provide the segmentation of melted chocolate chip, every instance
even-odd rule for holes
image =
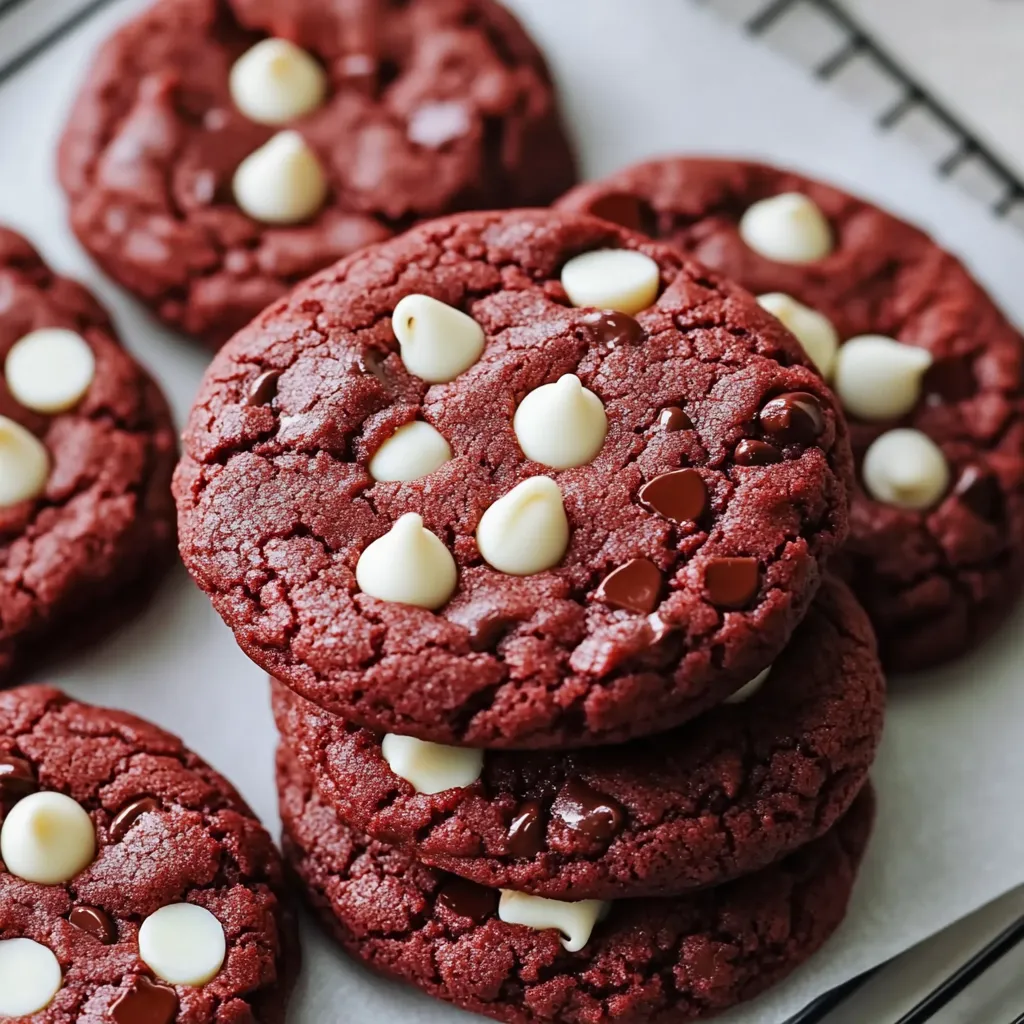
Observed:
[[[539,801],[527,800],[518,806],[510,824],[508,832],[508,848],[510,856],[518,858],[531,858],[542,852],[545,847],[545,825],[543,809]]]
[[[89,934],[105,945],[113,944],[117,939],[117,927],[106,912],[99,908],[91,906],[82,905],[73,908],[68,918],[69,922],[74,926]]]
[[[662,575],[656,566],[648,560],[638,558],[630,561],[616,569],[603,580],[595,593],[595,598],[611,606],[647,615],[656,608],[662,585]]]
[[[803,444],[813,444],[824,430],[825,420],[820,402],[814,395],[804,392],[793,392],[780,395],[766,403],[759,413],[759,418],[762,429],[773,438],[784,443]]]
[[[673,522],[681,523],[699,520],[706,508],[708,495],[705,483],[699,472],[693,469],[684,469],[659,475],[645,485],[639,492],[639,499],[642,504]]]
[[[34,770],[30,762],[21,758],[11,755],[0,756],[0,799],[17,800],[37,790],[38,784]]]
[[[129,989],[122,993],[110,1007],[108,1012],[111,1019],[117,1024],[171,1024],[175,1019],[178,1009],[178,997],[172,988],[158,984],[143,976],[134,978]]]
[[[469,644],[472,650],[479,652],[493,650],[506,633],[514,626],[518,620],[514,618],[505,616],[497,612],[489,612],[467,624],[469,635]]]
[[[694,429],[694,424],[684,410],[676,406],[671,406],[663,409],[659,417],[659,424],[665,432]]]
[[[626,314],[615,311],[591,311],[583,316],[582,321],[589,333],[594,344],[606,346],[613,349],[623,345],[634,345],[642,343],[646,337],[646,333],[638,321]]]
[[[977,384],[973,367],[973,361],[970,357],[961,355],[948,357],[935,360],[924,374],[922,381],[922,391],[928,404],[932,405],[957,403],[972,397],[977,391]]]
[[[639,196],[625,192],[611,192],[598,197],[589,204],[587,211],[591,215],[635,231],[642,231],[644,223],[643,208]]]
[[[738,465],[749,466],[763,466],[778,463],[783,458],[781,453],[773,444],[755,439],[744,439],[739,442],[735,448],[733,458]]]
[[[268,404],[276,397],[278,381],[283,372],[278,370],[268,370],[258,376],[251,384],[246,399],[246,406],[262,406]]]
[[[115,842],[120,842],[141,815],[159,809],[161,805],[156,799],[150,796],[146,796],[137,799],[124,806],[112,821],[110,828],[111,839]]]
[[[710,600],[716,606],[729,609],[742,608],[757,594],[759,583],[759,567],[757,559],[749,557],[721,557],[710,560],[705,571],[705,586]]]
[[[578,778],[572,778],[563,787],[552,808],[552,816],[570,828],[600,842],[608,842],[623,829],[625,818],[623,809],[617,801],[598,792]]]
[[[497,891],[465,879],[452,878],[444,883],[437,896],[437,903],[456,915],[468,918],[478,924],[493,916],[497,912],[499,895]]]
[[[961,503],[979,518],[991,522],[999,521],[1003,514],[1003,496],[997,480],[993,474],[978,465],[969,465],[961,474],[954,488],[954,493]]]

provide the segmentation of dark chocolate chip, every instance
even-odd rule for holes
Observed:
[[[110,829],[111,838],[116,842],[120,842],[131,828],[138,818],[142,815],[159,809],[161,805],[153,796],[146,796],[137,799],[124,806],[120,812],[116,815],[111,824]]]
[[[437,903],[455,915],[468,918],[479,924],[491,917],[497,912],[499,895],[497,891],[471,881],[459,878],[451,878],[444,883],[437,896]]]
[[[693,469],[682,469],[657,476],[642,487],[638,496],[642,504],[673,522],[680,523],[699,520],[706,508],[708,496],[707,488],[699,472]]]
[[[85,905],[81,905],[73,908],[68,918],[69,922],[74,926],[89,934],[105,945],[113,944],[117,939],[117,927],[106,912],[99,908]]]
[[[642,231],[644,222],[642,202],[635,194],[623,192],[611,192],[599,196],[588,205],[587,212],[591,215],[635,231]]]
[[[132,980],[131,987],[120,995],[110,1007],[108,1013],[115,1024],[171,1024],[176,1018],[179,1004],[177,995],[173,988],[158,984],[143,976],[138,976]]]
[[[780,395],[767,402],[760,412],[759,417],[762,429],[773,438],[784,443],[813,444],[824,430],[825,420],[820,402],[814,395],[804,392],[793,392]]]
[[[695,425],[684,410],[676,406],[671,406],[663,409],[659,417],[659,424],[664,431],[671,432],[693,429]]]
[[[714,605],[729,609],[743,608],[756,594],[759,586],[759,567],[757,559],[750,557],[719,557],[711,560],[705,570],[705,585],[709,598]]]
[[[258,376],[251,384],[247,395],[246,404],[250,406],[262,406],[268,404],[276,397],[278,381],[282,374],[281,370],[268,370]]]
[[[929,405],[952,404],[967,400],[977,393],[977,384],[973,367],[973,361],[970,357],[961,355],[948,357],[935,360],[923,375],[922,384],[922,391]]]
[[[662,585],[662,575],[656,566],[646,559],[638,558],[630,561],[616,569],[603,580],[595,593],[595,598],[611,606],[643,614],[649,614],[657,605]]]
[[[780,462],[782,458],[781,452],[772,444],[757,439],[744,439],[739,442],[735,448],[733,458],[738,465],[749,466],[764,466]]]
[[[589,333],[594,344],[615,348],[621,345],[634,345],[642,343],[646,337],[646,333],[638,321],[629,315],[615,311],[590,311],[581,318]]]
[[[536,856],[545,849],[545,824],[543,808],[538,800],[527,800],[518,806],[508,829],[508,848],[510,856],[518,858],[528,858]]]
[[[613,799],[598,792],[578,778],[572,778],[563,787],[552,807],[552,817],[562,822],[569,828],[599,842],[608,842],[623,829],[625,818],[621,805]]]
[[[969,465],[962,472],[954,488],[954,493],[961,503],[980,519],[992,522],[999,521],[1003,514],[1003,496],[998,481],[992,473],[977,465]]]
[[[497,612],[489,612],[467,624],[469,635],[469,644],[472,650],[479,652],[493,650],[506,633],[519,621],[512,617],[505,616]]]
[[[0,800],[20,799],[38,789],[38,783],[32,764],[26,760],[12,755],[2,755],[0,759]]]

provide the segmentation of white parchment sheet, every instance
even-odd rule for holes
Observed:
[[[818,88],[801,73],[683,0],[507,0],[529,24],[553,64],[588,175],[600,175],[638,158],[681,150],[761,155],[816,173],[874,198],[925,226],[964,257],[1018,320],[1024,323],[1024,241],[955,190],[937,181],[912,152],[874,134],[858,114]],[[905,949],[1024,880],[1024,818],[1017,812],[1024,775],[1024,695],[1022,680],[1023,606],[1003,631],[977,655],[919,681],[894,684],[887,733],[875,775],[881,803],[878,825],[846,926],[819,957],[774,993],[727,1020],[776,1024],[827,989]],[[278,827],[272,780],[274,736],[262,673],[240,653],[207,602],[179,569],[144,616],[103,646],[55,672],[54,681],[87,700],[130,708],[171,729],[235,781],[273,831]],[[93,285],[115,312],[127,343],[152,367],[169,393],[180,422],[186,412],[206,361],[204,354],[153,324],[134,302],[101,277],[71,238],[53,169],[55,144],[71,96],[95,45],[141,1],[121,0],[0,89],[0,219],[27,232],[53,264]],[[383,1019],[422,1024],[460,1019],[459,1012],[379,979],[350,964],[309,926],[304,929],[305,969],[291,1011],[294,1024]]]

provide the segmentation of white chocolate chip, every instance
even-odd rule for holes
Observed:
[[[46,448],[33,434],[11,419],[0,415],[0,507],[9,507],[36,497],[45,490],[50,468],[50,459]]]
[[[829,319],[819,312],[782,293],[769,293],[757,297],[758,303],[781,322],[799,341],[805,352],[826,380],[831,378],[839,344],[838,333]]]
[[[422,421],[414,421],[399,428],[378,449],[369,463],[369,472],[374,479],[380,481],[412,481],[430,474],[452,458],[450,446],[444,437],[431,425]]]
[[[838,352],[834,377],[834,387],[846,412],[863,420],[876,421],[896,419],[913,409],[920,396],[923,376],[934,360],[928,350],[903,344],[881,335],[864,335],[849,339]]]
[[[430,383],[447,383],[472,366],[479,358],[485,345],[485,335],[479,324],[465,313],[427,295],[411,294],[403,298],[397,305],[392,318],[393,329],[400,346],[402,362],[410,373]]]
[[[95,357],[89,344],[75,331],[57,328],[35,330],[21,338],[9,349],[4,368],[6,384],[13,398],[25,407],[44,414],[53,414],[65,411],[76,405],[87,392],[95,377]]]
[[[230,93],[235,104],[244,115],[254,122],[270,125],[279,125],[306,115],[322,105],[326,93],[327,81],[323,68],[309,53],[287,40],[268,37],[250,48],[233,64],[229,79]]]
[[[587,252],[571,259],[564,265],[561,275],[561,282],[572,304],[577,307],[592,307],[612,310],[631,315],[650,307],[656,300],[660,283],[660,267],[651,257],[637,251],[622,249],[609,249]]]
[[[576,467],[589,463],[600,450],[607,432],[607,417],[600,398],[582,385],[578,377],[572,374],[565,374],[555,383],[544,385],[527,394],[516,411],[513,425],[520,446],[529,459],[557,469]]]
[[[800,264],[813,262],[824,258],[832,251],[833,243],[831,228],[820,208],[808,197],[800,193],[785,193],[756,202],[746,210],[740,221],[739,232],[746,245],[764,257],[779,262]]]
[[[537,476],[523,481],[487,509],[482,516],[476,532],[477,545],[482,556],[492,567],[510,575],[525,576],[541,572],[558,564],[564,555],[569,539],[569,527],[563,504],[561,490],[549,477]]]
[[[356,569],[356,579],[361,590],[370,596],[386,601],[413,605],[433,610],[445,604],[455,590],[457,583],[457,568],[453,557],[440,539],[424,528],[421,515],[408,513],[399,518],[387,534],[368,545],[359,558]]]
[[[482,772],[485,752],[476,749],[451,747],[424,741],[411,737],[387,733],[382,742],[382,755],[394,773],[411,784],[418,793],[431,795],[451,789],[468,787],[478,780]]]
[[[172,984],[201,986],[213,979],[221,969],[226,954],[226,941],[222,925],[211,912],[199,906],[183,902],[162,907],[144,920],[138,934],[139,955],[159,979]]]
[[[901,428],[886,432],[874,441],[865,454],[862,471],[864,484],[870,495],[880,502],[905,509],[924,510],[936,504],[949,487],[950,472],[946,458],[934,441],[918,430]]]
[[[26,938],[0,939],[0,1018],[23,1018],[39,1012],[48,1006],[62,986],[62,974],[59,962],[51,950],[37,942]]]
[[[759,691],[770,674],[772,669],[772,665],[769,665],[725,700],[724,703],[729,704],[737,704],[744,703],[755,695]]]
[[[595,924],[607,913],[608,903],[597,900],[586,900],[575,902],[564,902],[503,889],[500,896],[498,912],[500,920],[506,923],[520,925],[536,930],[556,929],[562,934],[561,943],[568,952],[575,952],[584,948],[589,941]]]
[[[17,802],[8,814],[0,831],[0,854],[8,872],[27,881],[48,885],[60,884],[71,879],[92,862],[96,851],[95,829],[85,810],[74,799],[57,792],[45,791],[32,794]]]
[[[242,211],[255,220],[265,223],[286,225],[299,223],[311,219],[321,208],[327,195],[327,178],[320,160],[297,131],[282,131],[244,159],[235,171],[233,185],[235,199]]]

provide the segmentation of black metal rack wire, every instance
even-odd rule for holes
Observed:
[[[979,160],[1000,186],[997,199],[989,205],[992,214],[1001,218],[1024,206],[1024,182],[973,132],[960,122],[939,99],[928,92],[834,0],[769,0],[745,19],[745,29],[755,36],[764,36],[796,7],[809,4],[826,14],[843,33],[843,41],[813,67],[814,75],[826,82],[837,76],[852,59],[866,57],[898,86],[899,97],[876,118],[880,131],[894,130],[914,109],[924,109],[956,139],[955,147],[934,165],[938,174],[948,178],[968,159]],[[1011,951],[1024,943],[1024,917],[1014,922],[936,986],[910,1010],[891,1024],[926,1024],[949,1003]],[[0,63],[0,88],[93,17],[119,0],[67,0],[68,14]],[[786,1024],[826,1024],[828,1017],[877,974],[884,964],[819,997]],[[0,40],[5,19],[34,0],[0,0]],[[704,6],[713,7],[716,0],[694,0]],[[1023,1012],[1008,1024],[1024,1024]]]

